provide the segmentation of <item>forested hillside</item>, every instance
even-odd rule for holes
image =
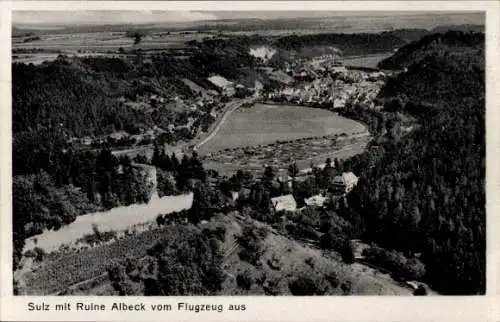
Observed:
[[[108,91],[110,84],[109,77],[101,77],[98,73],[91,71],[99,68],[84,64],[72,64],[61,59],[47,65],[38,66],[19,64],[13,64],[13,130],[15,134],[22,132],[36,132],[43,129],[56,128],[62,128],[67,136],[80,136],[92,134],[100,134],[123,128],[127,122],[140,121],[135,119],[133,113],[117,102],[111,99],[113,93]],[[122,71],[116,73],[112,76],[119,77],[128,66],[119,66]],[[107,71],[102,71],[101,76],[105,75]],[[128,90],[130,85],[123,89]],[[118,59],[117,62],[124,63]],[[115,69],[110,72],[115,73]]]
[[[36,132],[44,129],[61,128],[67,136],[101,135],[118,130],[129,130],[137,127],[154,125],[149,110],[132,108],[123,103],[127,101],[136,102],[142,97],[149,101],[149,94],[161,95],[190,94],[189,89],[179,81],[179,77],[193,71],[193,67],[166,57],[153,57],[153,63],[137,63],[119,58],[60,58],[56,61],[38,66],[19,64],[13,64],[13,130],[15,134],[23,132]]]
[[[432,35],[408,46],[403,50],[407,55],[396,54],[384,64],[409,65],[408,71],[389,81],[381,93],[382,98],[390,100],[397,97],[399,112],[409,113],[418,118],[419,127],[402,139],[385,143],[376,150],[384,152],[382,158],[374,166],[365,168],[358,185],[348,197],[350,212],[360,214],[364,222],[364,238],[375,242],[387,249],[395,249],[408,254],[421,254],[420,258],[426,265],[425,279],[437,290],[446,294],[485,294],[485,124],[484,34],[448,33],[444,35]],[[425,52],[425,56],[414,64],[414,57]],[[464,44],[478,50],[461,50]],[[445,52],[456,47],[460,49]]]
[[[478,54],[479,47],[484,43],[484,34],[482,33],[455,31],[449,31],[445,33],[435,33],[428,35],[417,41],[408,44],[398,50],[395,54],[379,63],[379,68],[386,69],[402,69],[409,66],[430,54],[445,54],[451,52],[463,52],[471,56]]]
[[[337,48],[343,53],[348,55],[359,54],[367,54],[392,51],[392,50],[405,44],[405,40],[394,35],[388,32],[378,34],[372,33],[350,35],[352,34],[326,34],[300,35],[294,35],[283,37],[277,40],[276,45],[279,48],[287,50],[300,50],[301,48],[313,46],[331,46]]]

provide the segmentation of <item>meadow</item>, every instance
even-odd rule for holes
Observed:
[[[248,108],[242,108],[234,112],[227,121],[223,124],[218,132],[214,137],[198,149],[201,155],[226,149],[248,146],[265,145],[282,140],[287,141],[302,138],[346,133],[347,135],[351,133],[365,131],[365,126],[358,122],[345,118],[327,110],[297,106],[257,104]]]
[[[13,38],[12,42],[13,56],[13,62],[41,64],[45,60],[53,60],[57,57],[58,53],[81,56],[107,55],[111,53],[117,53],[120,48],[127,50],[136,49],[140,49],[145,51],[152,50],[179,49],[186,48],[186,42],[194,40],[200,40],[211,35],[207,33],[199,33],[191,32],[187,33],[173,32],[156,33],[143,36],[140,43],[134,45],[134,39],[131,37],[127,37],[126,32],[91,32],[87,33],[57,33],[53,34],[47,33],[41,34],[38,40],[26,41],[26,37]]]

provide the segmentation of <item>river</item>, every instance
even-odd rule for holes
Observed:
[[[149,203],[117,207],[107,211],[91,213],[80,216],[72,223],[62,227],[58,231],[51,230],[47,230],[41,234],[27,238],[23,252],[39,246],[47,252],[58,250],[61,245],[70,245],[74,243],[85,235],[93,233],[93,226],[96,225],[100,231],[124,231],[136,225],[147,223],[155,220],[159,214],[166,214],[191,208],[193,197],[192,193],[174,196],[167,196],[160,198],[152,198]]]

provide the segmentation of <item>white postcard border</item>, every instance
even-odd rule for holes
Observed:
[[[497,158],[500,145],[500,132],[497,125],[500,120],[499,98],[500,70],[498,66],[500,49],[499,32],[499,7],[497,1],[348,1],[330,2],[308,1],[239,1],[235,2],[219,1],[194,2],[190,1],[167,2],[153,1],[89,1],[5,1],[0,3],[1,12],[0,21],[0,63],[0,91],[2,106],[0,110],[0,140],[1,156],[0,176],[1,272],[1,284],[0,320],[33,321],[122,321],[131,320],[154,321],[158,320],[207,321],[420,321],[500,321],[500,291],[498,282],[500,277],[499,229],[499,164]],[[12,297],[11,166],[11,56],[10,28],[11,10],[154,10],[313,10],[372,11],[486,11],[487,110],[486,114],[487,144],[487,292],[485,296],[467,297],[463,296],[447,297],[368,297],[364,296],[340,297],[134,297]],[[159,313],[98,312],[29,312],[26,308],[29,301],[52,304],[70,302],[102,303],[108,305],[114,302],[141,303],[168,303],[175,307],[177,302],[229,304],[245,303],[248,309],[244,312],[202,313],[195,314],[176,311]]]

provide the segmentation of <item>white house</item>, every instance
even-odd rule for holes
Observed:
[[[336,176],[334,179],[333,184],[333,188],[337,191],[344,193],[348,193],[357,185],[358,181],[358,177],[351,172],[345,172],[340,176]]]
[[[290,195],[285,195],[273,198],[271,198],[271,202],[273,206],[276,211],[295,211],[297,208],[297,204],[293,196],[294,195],[288,194]]]
[[[315,206],[322,207],[326,199],[323,195],[319,194],[317,195],[315,195],[307,199],[305,199],[305,204],[309,206]]]
[[[208,80],[222,91],[222,93],[226,94],[228,96],[232,96],[236,93],[235,92],[234,84],[223,77],[218,75],[216,75],[209,77]]]

